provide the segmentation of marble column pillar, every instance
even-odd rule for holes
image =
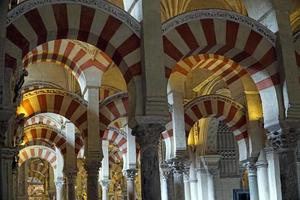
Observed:
[[[135,178],[137,171],[136,169],[128,169],[124,170],[124,176],[126,177],[127,185],[127,200],[134,200],[136,199],[135,194]]]
[[[196,169],[197,173],[197,195],[199,200],[204,200],[208,199],[207,192],[207,177],[206,170],[204,168],[200,167]]]
[[[109,194],[108,196],[109,188],[109,180],[107,179],[103,179],[105,180],[101,180],[100,182],[102,189],[102,200],[109,200]]]
[[[184,182],[183,177],[184,169],[185,167],[183,162],[174,160],[176,161],[172,161],[170,164],[172,168],[174,180],[174,189],[175,199],[178,200],[184,200]]]
[[[189,179],[191,192],[191,200],[198,200],[198,195],[197,193],[198,189],[197,176],[197,172],[195,167],[195,163],[196,162],[192,161],[190,169],[190,175]]]
[[[248,162],[247,161],[246,166],[248,173],[249,190],[250,194],[250,199],[253,200],[259,200],[258,190],[257,175],[257,170],[255,165],[254,162]]]
[[[67,193],[67,199],[70,200],[77,199],[75,198],[76,196],[75,187],[76,183],[77,171],[75,170],[73,171],[71,171],[65,172],[66,179]]]
[[[18,171],[18,175],[17,198],[19,200],[23,200],[28,198],[27,189],[27,183],[26,179],[27,179],[26,175],[27,169],[26,171],[27,166],[27,162],[23,163],[20,167],[19,165]]]
[[[289,149],[281,150],[280,153],[279,157],[280,165],[280,177],[281,181],[282,199],[285,200],[295,199],[299,199],[298,187],[297,172],[297,167],[296,160],[295,149],[291,148]]]
[[[86,164],[85,167],[87,175],[87,193],[88,199],[94,200],[98,200],[99,198],[99,190],[98,192],[99,186],[98,182],[99,178],[99,166],[96,162],[94,166],[92,163],[88,163],[90,164]]]
[[[89,80],[87,88],[87,92],[88,106],[87,110],[88,132],[88,136],[85,140],[85,167],[87,174],[87,199],[92,200],[99,200],[99,183],[98,185],[99,177],[99,170],[101,166],[101,162],[103,158],[102,145],[102,141],[100,137],[99,122],[99,86],[101,85],[100,78],[101,77],[96,71],[93,77],[99,77],[99,79]]]
[[[263,149],[260,153],[260,155],[257,162],[256,161],[257,175],[258,188],[259,198],[260,200],[264,199],[265,200],[269,200],[269,187],[268,170],[268,166],[266,158],[265,152]]]
[[[166,162],[164,162],[160,165],[161,173],[161,199],[164,200],[173,200],[175,199],[174,194],[174,184],[172,170]]]
[[[185,168],[184,173],[184,194],[185,198],[183,199],[187,200],[191,200],[191,192],[190,183],[190,179],[189,174],[190,176],[190,172],[189,168]]]
[[[13,160],[15,156],[15,149],[13,148],[6,148],[0,147],[0,192],[0,199],[13,199],[13,181],[12,166]]]
[[[7,15],[8,5],[9,0],[1,0],[0,3],[0,105],[4,105],[10,101],[9,96],[3,95],[5,94],[4,90],[8,90],[7,92],[11,92],[9,90],[10,90],[8,86],[7,88],[4,86],[9,84],[5,82],[5,51],[6,31],[6,19]]]
[[[158,124],[145,124],[143,125],[138,125],[132,130],[132,134],[136,136],[136,141],[140,146],[141,150],[140,152],[141,174],[142,200],[161,200],[160,179],[159,167],[158,150],[158,145],[161,133],[164,129],[162,125]]]
[[[271,147],[265,149],[267,162],[268,166],[268,171],[269,189],[269,194],[270,200],[282,200],[281,184],[280,175],[279,154]]]
[[[56,190],[56,200],[63,200],[64,198],[64,191],[63,193],[64,187],[64,181],[63,177],[60,177],[56,178],[55,184]]]

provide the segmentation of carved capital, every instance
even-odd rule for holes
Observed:
[[[143,125],[139,125],[132,129],[132,135],[136,136],[136,139],[137,143],[141,145],[141,148],[153,145],[155,145],[157,146],[162,132],[166,129],[165,128],[163,125],[159,124],[141,124]]]
[[[160,165],[160,166],[162,177],[165,181],[166,180],[169,178],[170,174],[172,174],[172,170],[170,166],[165,162],[162,162]]]
[[[268,146],[273,148],[275,151],[279,152],[283,152],[296,149],[297,141],[298,140],[300,131],[298,123],[294,123],[291,121],[283,121],[285,122],[281,122],[281,129],[278,129],[278,130],[271,133],[267,133],[268,139]]]
[[[126,177],[127,181],[134,181],[135,177],[137,174],[137,170],[134,168],[130,169],[125,169],[123,172],[124,176]]]
[[[255,163],[251,161],[247,161],[249,162],[244,163],[244,167],[246,168],[248,172],[248,176],[257,176],[257,169]]]

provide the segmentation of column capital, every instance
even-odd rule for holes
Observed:
[[[172,169],[171,168],[166,162],[167,161],[162,162],[160,165],[160,169],[162,176],[163,179],[166,180],[168,179],[170,174],[172,173]]]
[[[269,148],[273,148],[274,151],[279,152],[283,152],[292,150],[296,150],[295,149],[297,145],[297,141],[300,135],[300,129],[298,123],[296,123],[292,121],[286,121],[281,123],[281,128],[276,131],[271,132],[273,133],[267,133],[268,142],[267,145],[269,147],[265,148],[268,150],[272,150]]]
[[[137,125],[136,127],[132,129],[132,135],[136,136],[136,140],[140,145],[153,144],[157,145],[162,132],[166,129],[165,128],[162,124],[148,124],[144,123],[144,124]]]
[[[172,159],[166,162],[168,163],[168,164],[172,170],[173,173],[178,174],[183,174],[185,170],[186,165],[185,163],[186,161],[179,159]]]
[[[256,163],[252,161],[248,161],[244,163],[243,166],[247,169],[248,173],[248,176],[257,176],[257,169],[255,164]]]
[[[123,174],[126,178],[128,181],[134,181],[135,177],[137,174],[137,169],[133,168],[129,169],[127,169],[123,170]]]

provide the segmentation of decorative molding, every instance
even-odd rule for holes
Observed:
[[[236,13],[231,11],[215,9],[211,9],[207,10],[196,10],[186,13],[177,16],[165,22],[162,26],[163,35],[164,34],[165,34],[176,27],[188,22],[196,20],[212,18],[223,19],[232,21],[237,23],[246,25],[259,33],[269,40],[272,44],[276,44],[276,36],[273,32],[263,25],[253,19]]]
[[[140,33],[141,27],[138,21],[134,18],[128,13],[107,1],[101,0],[29,0],[20,4],[8,12],[6,25],[7,24],[8,25],[15,21],[17,18],[29,11],[35,8],[42,6],[56,4],[68,3],[71,4],[78,4],[88,6],[93,8],[98,9],[106,13],[115,17],[130,27],[130,29],[134,31],[137,36],[140,36]]]
[[[130,181],[134,181],[135,177],[137,174],[137,170],[134,168],[130,168],[132,169],[127,169],[123,170],[123,173],[127,180]]]

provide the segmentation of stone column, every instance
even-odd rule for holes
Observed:
[[[102,147],[102,143],[99,132],[99,90],[100,84],[98,79],[93,82],[90,79],[87,88],[87,92],[88,106],[87,110],[88,132],[88,136],[85,140],[85,167],[87,174],[87,199],[92,200],[99,200],[99,186],[98,182],[99,178],[99,169],[101,166],[101,162],[103,158]],[[97,72],[95,72],[94,76],[91,75],[90,77],[96,77],[100,79],[101,75],[97,76]]]
[[[162,200],[173,200],[175,199],[174,194],[174,184],[172,170],[166,162],[162,162],[160,166],[161,172],[161,196]]]
[[[245,164],[245,165],[247,169],[248,173],[249,190],[250,194],[250,199],[253,200],[259,200],[258,190],[257,175],[257,170],[255,165],[254,162],[250,161]]]
[[[9,89],[9,87],[5,87],[5,85],[7,85],[10,83],[6,83],[5,80],[5,51],[6,31],[6,19],[7,15],[8,5],[9,0],[1,0],[0,3],[0,107],[1,107],[10,101],[9,97],[11,96],[9,95],[4,95],[7,93],[3,91],[5,90],[9,90],[6,92],[10,92]]]
[[[75,150],[75,134],[76,136],[75,129],[75,125],[68,121],[65,124],[65,128],[66,134],[65,132],[67,142],[66,145],[66,152],[64,168],[64,174],[66,178],[67,194],[67,199],[70,200],[75,199],[76,195],[75,189],[77,173],[77,164],[76,159],[77,161]]]
[[[190,183],[190,179],[189,174],[190,176],[190,171],[189,167],[186,167],[184,170],[184,192],[185,198],[183,199],[187,200],[191,200],[191,192]]]
[[[296,155],[296,149],[298,134],[296,127],[298,126],[298,123],[293,124],[286,121],[282,123],[281,130],[273,134],[273,140],[271,142],[271,146],[277,151],[279,160],[280,171],[280,175],[281,189],[282,199],[286,200],[295,199],[299,199],[298,186],[297,174]],[[273,159],[277,159],[275,154]],[[277,135],[278,139],[274,139]],[[277,162],[276,160],[273,162]],[[269,191],[272,192],[272,190]]]
[[[64,198],[64,191],[63,193],[64,185],[64,181],[63,177],[57,177],[55,182],[56,192],[56,200],[63,200]]]
[[[198,193],[197,195],[198,188],[197,183],[198,185],[197,180],[197,172],[195,166],[195,164],[194,159],[191,164],[190,171],[190,175],[189,179],[191,192],[191,200],[198,200]]]
[[[135,178],[137,171],[137,170],[133,168],[134,169],[128,169],[124,170],[124,176],[126,177],[127,183],[127,200],[134,200],[136,199],[135,194]]]
[[[12,163],[15,156],[15,149],[13,148],[6,148],[0,147],[0,192],[0,199],[13,199],[13,182],[12,167]]]
[[[183,175],[185,167],[183,162],[178,160],[174,160],[172,161],[171,161],[170,165],[172,169],[173,173],[174,181],[174,189],[175,199],[178,200],[184,200],[184,186]]]
[[[281,184],[280,175],[279,154],[271,147],[265,149],[267,162],[268,166],[268,172],[269,188],[270,196],[269,194],[270,200],[282,200]]]
[[[142,199],[147,200],[161,200],[160,181],[159,167],[158,150],[158,145],[161,133],[164,129],[162,125],[158,124],[145,124],[143,125],[139,125],[135,127],[132,131],[134,136],[135,134],[137,143],[140,144],[141,150],[141,156],[140,160],[141,166],[141,175]]]
[[[263,149],[260,153],[258,160],[256,163],[257,173],[258,191],[259,195],[259,199],[262,199],[269,200],[269,187],[268,170],[268,166],[266,158],[266,155],[264,150]]]
[[[99,198],[99,190],[98,192],[99,186],[98,182],[99,176],[99,172],[100,162],[98,163],[96,162],[96,158],[95,161],[95,165],[92,164],[92,161],[89,162],[91,163],[85,164],[85,167],[87,175],[87,193],[88,199],[94,200],[98,200]]]
[[[197,193],[199,200],[204,200],[208,199],[207,192],[207,175],[206,170],[202,167],[198,166],[200,167],[197,167],[197,187],[198,187],[197,189],[198,193]]]
[[[19,200],[23,200],[28,198],[27,189],[27,183],[26,178],[27,178],[26,174],[27,170],[26,171],[27,166],[27,162],[23,163],[20,167],[19,165],[18,171],[18,175],[17,198]]]
[[[282,196],[284,200],[297,199],[299,199],[297,173],[296,157],[295,153],[295,149],[291,148],[288,149],[283,150],[281,150],[279,158],[280,162],[280,172],[281,184]]]
[[[108,196],[109,188],[109,180],[107,179],[103,180],[100,181],[100,182],[102,189],[102,200],[109,200],[109,194]]]
[[[186,155],[187,151],[187,143],[186,138],[183,133],[185,132],[184,113],[184,106],[183,108],[184,103],[183,101],[184,97],[183,92],[175,91],[171,91],[169,95],[168,96],[169,101],[172,105],[172,124],[173,130],[174,150],[174,154],[173,154],[175,158],[184,158]]]
[[[218,176],[219,178],[219,163],[221,156],[217,155],[206,155],[202,157],[202,160],[205,165],[205,167],[207,171],[207,185],[208,199],[210,200],[214,200],[216,199],[215,190],[215,180]]]
[[[65,172],[66,179],[67,191],[67,199],[70,200],[77,199],[75,198],[76,196],[75,186],[76,184],[77,170],[73,170],[75,171],[71,171]]]

